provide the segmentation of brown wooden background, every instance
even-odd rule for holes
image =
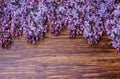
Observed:
[[[68,34],[67,32],[63,32],[60,36],[55,37],[54,35],[48,34],[46,35],[46,39],[42,40],[37,44],[39,45],[31,45],[25,41],[26,40],[20,38],[15,40],[13,45],[12,46],[9,50],[1,49],[0,47],[0,79],[120,79],[120,55],[118,54],[116,54],[115,49],[108,45],[109,41],[109,39],[105,36],[103,36],[102,41],[97,45],[92,46],[88,44],[86,39],[81,36],[80,36],[75,39],[70,39],[68,38]]]

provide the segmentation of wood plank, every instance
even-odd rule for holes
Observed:
[[[110,46],[109,43],[110,40],[105,36],[103,36],[103,38],[101,42],[97,45],[92,45],[92,46],[88,44],[86,39],[81,36],[75,38],[77,39],[69,39],[68,34],[67,32],[63,32],[60,36],[55,36],[51,34],[47,34],[46,37],[47,38],[42,40],[36,45],[32,45],[27,43],[24,39],[20,38],[15,39],[14,43],[12,46],[9,50],[3,49],[0,48],[0,79],[120,79],[120,55],[115,53],[115,49]]]

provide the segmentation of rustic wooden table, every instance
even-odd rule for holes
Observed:
[[[55,37],[54,35],[48,34],[47,33],[46,39],[42,40],[36,45],[32,45],[28,44],[25,40],[20,38],[20,39],[17,38],[12,46],[9,50],[1,49],[0,47],[0,79],[120,79],[120,55],[115,53],[115,49],[108,45],[109,41],[109,39],[105,36],[103,36],[103,38],[101,42],[97,45],[92,46],[88,44],[86,39],[81,36],[80,36],[75,39],[69,39],[67,35],[67,32],[63,32],[60,36]]]

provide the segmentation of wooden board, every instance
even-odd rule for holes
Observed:
[[[63,32],[60,36],[55,37],[54,35],[48,34],[46,35],[46,39],[42,40],[36,45],[32,45],[28,44],[25,40],[20,38],[20,39],[17,38],[12,46],[9,50],[1,49],[0,47],[0,79],[120,79],[120,55],[118,54],[116,54],[115,49],[110,46],[109,43],[109,39],[105,36],[103,36],[102,41],[97,45],[92,46],[88,44],[86,39],[81,36],[80,36],[75,39],[69,39],[67,34],[69,34],[67,32]]]

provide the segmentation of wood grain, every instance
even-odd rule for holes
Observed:
[[[59,35],[61,36],[56,36],[49,34],[46,35],[46,39],[41,40],[37,45],[31,45],[27,43],[24,39],[20,38],[16,38],[13,45],[12,46],[9,50],[3,49],[0,48],[0,79],[120,79],[120,55],[118,54],[116,54],[115,49],[110,46],[109,43],[110,40],[105,36],[103,36],[102,41],[97,45],[92,45],[92,46],[88,44],[86,39],[81,36],[75,38],[77,39],[70,39],[68,38],[68,34],[66,31]]]

